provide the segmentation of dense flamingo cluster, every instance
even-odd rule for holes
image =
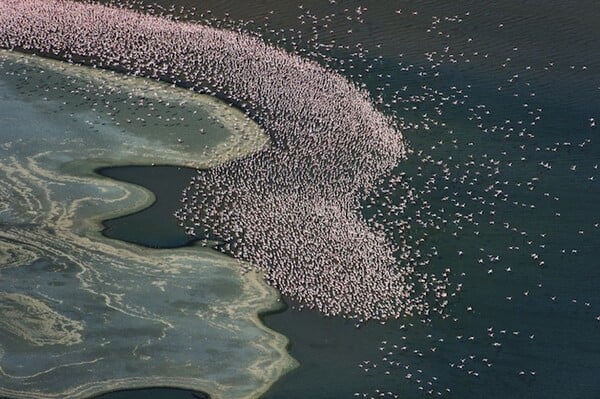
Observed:
[[[403,251],[387,240],[382,230],[363,218],[361,202],[374,188],[379,178],[389,173],[406,152],[403,141],[392,120],[375,109],[367,93],[331,70],[272,46],[251,35],[153,16],[125,9],[53,0],[1,0],[0,5],[0,45],[5,48],[24,50],[163,80],[224,98],[242,109],[264,128],[272,144],[261,152],[209,170],[200,170],[183,194],[182,208],[175,214],[189,234],[202,238],[219,238],[223,251],[251,264],[265,274],[267,280],[284,294],[311,308],[316,308],[328,315],[342,315],[364,319],[381,319],[428,311],[423,293],[416,293],[411,278],[414,267],[398,263],[395,253]]]

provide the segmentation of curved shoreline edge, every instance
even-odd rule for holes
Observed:
[[[275,292],[276,297],[276,301],[272,302],[272,306],[259,309],[255,314],[255,323],[257,327],[266,332],[270,333],[275,332],[279,342],[285,342],[284,348],[285,354],[289,354],[290,341],[286,336],[268,327],[265,319],[272,315],[280,314],[286,311],[289,307],[281,297],[280,293],[273,288],[270,290]],[[139,207],[133,207],[130,213],[128,209],[123,209],[118,213],[114,214],[110,214],[110,218],[118,218],[124,216],[128,216],[134,213],[143,212],[155,203],[157,197],[155,193],[150,189],[142,185],[121,180],[106,176],[100,173],[103,169],[115,167],[140,166],[152,167],[149,165],[122,165],[113,164],[95,167],[92,173],[105,179],[133,186],[144,190],[150,194],[147,204],[140,204]],[[93,396],[89,399],[100,399],[108,393],[145,389],[150,388],[180,389],[192,392],[195,392],[188,389],[176,387],[171,385],[158,385],[112,390]],[[272,387],[281,377],[297,368],[299,365],[295,360],[283,368],[281,374],[270,384],[254,396],[249,397],[249,399],[258,399]],[[259,272],[251,272],[243,274],[251,279],[253,285],[261,285],[264,281],[264,276]],[[200,391],[195,391],[201,394],[206,395],[206,399],[214,399],[208,392]],[[194,240],[188,244],[180,247],[192,247],[196,244]],[[159,166],[175,167],[179,167],[182,165],[164,164]],[[109,240],[114,240],[104,235],[101,229],[100,233],[102,237]],[[136,244],[130,244],[145,248],[152,248],[147,246]],[[102,223],[109,219],[101,218],[100,225],[103,227]],[[261,373],[265,370],[261,367],[256,367]],[[217,249],[213,249],[215,253],[220,254]]]
[[[26,173],[36,173],[30,177],[48,189],[41,179],[59,180],[62,184],[81,184],[91,179],[97,182],[101,181],[102,187],[112,187],[121,192],[118,199],[119,210],[106,208],[81,220],[75,235],[71,230],[74,226],[69,220],[79,208],[65,209],[69,216],[65,218],[61,217],[53,229],[58,229],[58,234],[64,234],[82,244],[82,249],[87,246],[91,248],[100,245],[101,249],[116,254],[130,254],[141,260],[149,251],[130,244],[101,237],[101,223],[105,218],[142,209],[150,205],[154,200],[154,195],[149,191],[138,186],[126,183],[107,183],[112,179],[96,176],[94,170],[99,166],[113,166],[123,164],[124,160],[75,159],[71,162],[57,164],[59,169],[50,171],[42,168],[47,166],[43,163],[36,163],[36,159],[41,159],[48,154],[40,151],[30,157],[29,166],[23,166],[22,172],[34,168]],[[260,312],[275,309],[270,306],[279,306],[277,300],[279,296],[275,290],[265,284],[258,275],[249,274],[241,277],[245,292],[252,292],[253,297],[252,302],[245,305],[256,309],[256,313],[251,316],[253,324],[270,338],[265,341],[277,354],[278,360],[274,363],[265,364],[260,359],[249,368],[260,371],[260,378],[267,383],[250,395],[244,395],[239,397],[254,398],[263,394],[279,376],[293,368],[295,364],[286,351],[287,338],[265,327],[260,320]],[[100,392],[111,391],[119,387],[126,388],[145,387],[153,384],[163,386],[177,384],[186,389],[198,389],[198,381],[194,379],[180,379],[166,378],[162,380],[155,379],[151,384],[145,379],[112,380],[108,389],[102,384],[90,384],[80,386],[68,395],[75,397],[87,397]],[[229,268],[232,272],[239,273],[239,266],[230,261],[223,262],[224,256],[197,248],[185,248],[183,256],[192,257],[199,249],[210,262]],[[210,393],[213,398],[229,397],[219,394],[223,387],[207,385],[200,390]],[[6,387],[1,391],[4,395],[9,394],[13,397],[32,397],[32,393],[21,393]],[[168,251],[155,250],[150,252],[157,255],[161,262],[172,257]],[[54,396],[39,392],[35,395],[41,398]],[[45,212],[46,205],[42,204],[38,212]],[[19,256],[15,261],[19,263],[27,258]],[[33,250],[33,256],[39,257],[40,253]],[[55,240],[56,236],[52,235],[47,238]],[[45,238],[39,245],[45,245]],[[51,221],[43,221],[44,226]],[[128,200],[129,206],[123,206]],[[3,233],[0,241],[6,237]],[[21,180],[25,185],[28,180]]]
[[[267,281],[285,295],[327,315],[341,315],[362,320],[395,318],[416,313],[428,313],[428,305],[411,280],[415,265],[398,266],[395,246],[377,226],[370,224],[361,214],[360,203],[406,154],[405,144],[394,119],[378,111],[368,91],[316,62],[268,44],[251,35],[142,13],[126,9],[62,1],[2,0],[9,7],[1,16],[0,42],[3,47],[47,54],[78,62],[85,60],[99,68],[114,69],[167,81],[202,92],[223,96],[252,116],[271,138],[271,147],[250,156],[236,159],[199,174],[184,193],[184,204],[176,215],[191,236],[200,220],[215,236],[228,238],[226,252],[251,264],[265,274]],[[329,230],[324,246],[311,252],[310,246],[317,241],[310,231]],[[303,259],[300,266],[296,253],[315,253]],[[381,295],[375,295],[381,286],[390,287]]]

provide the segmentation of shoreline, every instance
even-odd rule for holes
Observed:
[[[94,397],[100,394],[117,390],[143,388],[150,386],[170,386],[187,390],[206,391],[214,399],[234,397],[258,398],[281,376],[297,366],[286,350],[287,338],[263,325],[260,316],[263,311],[268,313],[279,307],[277,292],[269,286],[255,273],[239,274],[239,266],[223,255],[212,250],[190,245],[175,252],[168,250],[150,249],[102,236],[102,221],[108,218],[121,216],[148,208],[157,199],[152,192],[138,185],[122,182],[99,175],[96,170],[103,167],[118,166],[125,163],[147,164],[145,158],[152,159],[152,154],[144,154],[138,161],[127,158],[127,152],[108,158],[86,158],[85,153],[93,149],[94,144],[85,145],[82,158],[73,158],[70,152],[61,147],[56,150],[42,144],[39,150],[29,145],[28,151],[33,152],[27,165],[14,165],[28,177],[45,190],[48,203],[41,203],[42,209],[36,210],[43,225],[48,225],[49,234],[39,239],[32,236],[32,243],[37,240],[41,253],[36,256],[42,256],[46,244],[59,247],[57,254],[69,249],[79,268],[78,251],[93,251],[83,256],[105,256],[118,262],[114,273],[135,273],[170,274],[170,270],[161,270],[162,264],[177,268],[184,267],[183,272],[193,272],[194,263],[184,264],[199,256],[206,265],[198,268],[196,272],[202,275],[203,270],[210,266],[220,274],[236,276],[232,283],[240,285],[241,292],[234,294],[245,296],[244,302],[235,298],[230,308],[221,309],[215,314],[207,313],[210,317],[219,318],[222,313],[225,322],[238,311],[246,315],[246,309],[255,309],[253,313],[248,311],[246,320],[239,320],[242,325],[246,321],[260,331],[263,339],[250,341],[250,347],[238,356],[245,356],[246,351],[253,354],[242,378],[256,378],[257,390],[244,393],[246,380],[228,387],[219,385],[219,378],[210,377],[211,373],[206,375],[207,380],[201,383],[197,378],[173,378],[168,376],[150,381],[144,377],[125,378],[112,380],[107,379],[99,383],[81,383],[74,387],[65,387],[59,394],[52,391],[32,393],[13,388],[7,384],[1,394],[16,398],[71,396],[70,397]],[[126,304],[112,303],[120,297],[111,298],[112,293],[103,294],[89,284],[107,284],[104,280],[96,281],[97,277],[104,279],[112,272],[101,267],[96,270],[82,263],[76,279],[83,284],[85,294],[102,295],[107,306],[125,316],[133,316],[142,320],[148,316],[131,314]],[[74,185],[74,196],[68,203],[53,197],[62,195],[60,191],[54,191],[54,182],[58,182],[58,186]],[[102,196],[98,199],[84,188],[83,197],[78,198],[80,187],[90,187],[91,192],[99,191],[108,192],[111,196]],[[19,270],[26,254],[18,254],[13,270]],[[237,320],[231,320],[224,328],[236,328]],[[20,191],[21,195],[29,197],[37,192]],[[135,262],[141,263],[144,270],[135,271]],[[168,327],[168,320],[156,319],[158,323]],[[50,164],[44,160],[49,156],[56,158]],[[55,129],[61,131],[53,120],[50,129]],[[270,353],[269,360],[257,354]],[[112,136],[102,136],[101,140],[109,140]],[[43,69],[46,63],[42,59],[39,63]],[[201,379],[204,374],[200,370],[198,375]],[[149,287],[150,291],[161,286]],[[99,358],[93,362],[100,362],[103,358]],[[93,204],[92,209],[86,206]]]
[[[159,195],[147,187],[140,184],[122,180],[114,177],[107,176],[101,173],[103,169],[112,168],[128,168],[133,166],[150,169],[154,167],[183,168],[182,166],[170,164],[172,165],[115,165],[97,168],[93,171],[104,178],[140,187],[152,193],[154,200],[144,208],[138,209],[131,213],[126,212],[111,219],[114,220],[134,214],[144,213],[155,203]],[[289,355],[289,350],[291,343],[287,337],[277,331],[270,328],[265,320],[274,315],[280,314],[289,309],[289,305],[284,300],[276,289],[269,287],[276,292],[278,297],[274,307],[261,310],[256,313],[256,325],[263,330],[273,331],[285,338],[286,342],[285,346],[285,350]],[[296,369],[300,365],[296,363],[291,367],[268,387],[264,391],[253,398],[260,398],[283,376]],[[254,280],[264,281],[262,273],[253,270],[243,274]],[[191,240],[186,244],[175,247],[168,247],[172,249],[197,246],[198,239]],[[150,386],[146,387],[152,389],[152,388],[183,389],[188,392],[194,392],[191,390],[168,386],[155,387]],[[217,254],[226,256],[234,260],[235,258],[223,253],[217,249],[211,248]],[[145,248],[155,248],[140,244],[133,244]],[[129,391],[127,388],[122,390],[116,390],[111,392],[122,392]],[[211,398],[207,392],[201,392],[204,394]],[[102,393],[97,398],[102,399]],[[135,390],[144,389],[144,387],[135,389]],[[94,396],[89,399],[97,399]],[[105,237],[102,229],[101,234]],[[114,239],[108,236],[107,239]]]

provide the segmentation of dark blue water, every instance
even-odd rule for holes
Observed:
[[[375,201],[381,222],[390,223],[395,217],[407,221],[407,229],[395,233],[414,247],[413,254],[424,259],[421,275],[449,276],[448,301],[438,315],[357,326],[348,320],[326,318],[314,312],[291,310],[265,318],[265,324],[291,338],[290,352],[302,365],[277,383],[264,398],[440,397],[457,398],[600,398],[600,306],[598,249],[600,245],[600,150],[597,125],[600,119],[600,5],[593,1],[452,2],[440,1],[317,1],[244,4],[232,1],[162,2],[197,8],[196,14],[184,13],[190,19],[208,19],[214,24],[244,26],[271,42],[328,65],[369,90],[383,112],[395,114],[413,153],[395,171],[407,184],[391,194],[390,202],[400,201],[411,189],[417,199],[399,214],[391,215]],[[163,237],[146,238],[146,242],[177,243],[181,234],[171,227],[162,230]],[[110,223],[113,229],[125,228],[133,241],[139,236],[125,218]],[[159,182],[153,192],[175,192]],[[140,169],[133,174],[144,176],[148,173]],[[172,169],[169,176],[184,176]]]
[[[181,389],[165,388],[150,388],[146,389],[137,389],[118,391],[108,393],[94,397],[97,399],[142,399],[146,398],[161,399],[208,399],[209,396],[200,392],[194,392]]]
[[[142,186],[155,193],[155,201],[151,206],[139,212],[104,221],[102,234],[109,237],[153,248],[170,248],[182,246],[190,243],[194,240],[180,228],[177,220],[173,217],[173,213],[179,208],[180,193],[187,185],[196,172],[194,169],[176,167],[160,166],[145,167],[141,166],[128,166],[130,167],[102,168],[96,172],[102,175]]]

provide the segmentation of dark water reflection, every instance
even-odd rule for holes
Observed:
[[[94,397],[94,399],[173,399],[209,399],[209,396],[203,393],[184,390],[183,389],[167,388],[149,388],[145,389],[135,389],[111,392]]]
[[[193,241],[179,226],[178,221],[173,217],[173,213],[178,209],[181,192],[188,184],[192,177],[196,173],[195,169],[167,166],[125,166],[100,169],[96,172],[104,176],[142,186],[153,192],[156,198],[155,202],[151,206],[135,213],[102,222],[105,227],[102,233],[107,237],[121,240],[153,248],[173,248],[188,244]]]

